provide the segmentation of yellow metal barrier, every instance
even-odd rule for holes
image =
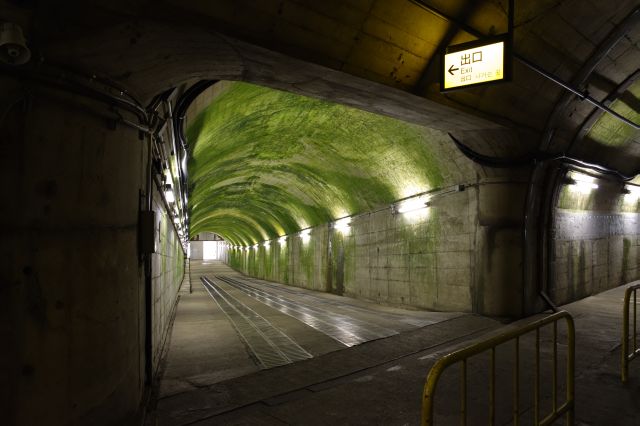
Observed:
[[[461,401],[460,412],[462,426],[467,424],[467,359],[486,351],[491,351],[490,368],[489,399],[489,425],[495,425],[495,395],[496,383],[495,370],[496,346],[514,339],[514,354],[515,360],[513,372],[513,387],[514,391],[513,410],[513,425],[519,425],[519,400],[520,376],[519,372],[520,356],[520,337],[534,330],[536,335],[535,356],[534,409],[535,425],[549,425],[566,414],[566,425],[574,425],[574,389],[575,341],[575,329],[573,319],[567,311],[561,311],[544,318],[451,353],[439,359],[430,370],[424,387],[422,411],[422,424],[428,426],[434,425],[434,399],[437,382],[446,368],[456,363],[461,363],[461,375],[460,379]],[[539,415],[540,397],[540,329],[547,324],[553,324],[553,369],[552,412],[541,420]],[[565,401],[559,406],[557,400],[557,342],[558,338],[557,323],[564,318],[567,324],[566,395]]]
[[[637,292],[640,288],[640,283],[627,288],[625,294],[624,300],[623,315],[622,351],[621,352],[622,357],[621,370],[622,382],[626,383],[628,379],[628,367],[631,360],[640,355],[640,350],[637,345]],[[633,295],[633,333],[631,337],[632,343],[633,343],[631,352],[629,349],[629,307],[632,293]]]

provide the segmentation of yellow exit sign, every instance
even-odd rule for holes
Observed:
[[[511,77],[510,45],[507,35],[485,40],[480,40],[447,47],[442,56],[441,81],[441,92],[502,81],[509,81]]]

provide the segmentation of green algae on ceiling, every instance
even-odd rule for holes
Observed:
[[[249,245],[343,217],[387,205],[397,199],[441,186],[443,182],[441,170],[443,160],[436,157],[431,141],[442,134],[422,127],[341,105],[237,81],[221,94],[188,125],[187,138],[190,148],[190,160],[188,164],[190,196],[189,203],[191,235],[207,231],[217,233],[234,245]]]
[[[639,141],[640,132],[629,125],[621,121],[609,114],[603,113],[596,121],[589,131],[586,137],[603,145],[619,147],[624,146],[635,140]],[[637,81],[629,87],[622,96],[611,103],[610,108],[619,114],[635,123],[640,122],[640,111],[637,106],[640,102],[640,81]]]

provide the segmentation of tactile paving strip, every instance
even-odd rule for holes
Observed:
[[[260,364],[262,368],[270,368],[313,357],[313,356],[300,346],[288,336],[256,312],[232,296],[213,281],[205,277],[201,277],[204,287],[226,315]]]
[[[367,323],[349,316],[336,314],[336,313],[295,302],[280,295],[276,295],[254,287],[238,279],[225,276],[216,276],[216,278],[244,292],[250,296],[283,313],[295,318],[341,343],[349,347],[368,341],[395,335],[398,331]]]

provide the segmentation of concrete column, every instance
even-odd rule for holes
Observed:
[[[86,99],[33,87],[26,90],[17,82],[1,80],[2,93],[13,93],[13,98],[2,104],[0,171],[4,189],[0,219],[2,223],[0,242],[0,319],[3,347],[0,362],[3,422],[22,425],[49,424],[119,424],[136,413],[144,390],[144,279],[137,249],[137,222],[147,154],[144,142],[138,139],[138,132],[127,127],[109,128],[103,115],[108,112],[104,106]]]

